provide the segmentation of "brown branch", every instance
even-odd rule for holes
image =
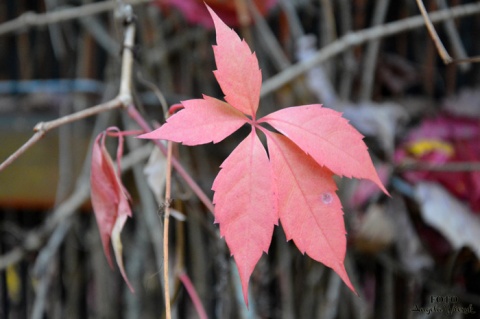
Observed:
[[[266,96],[307,72],[317,65],[339,54],[344,52],[353,46],[357,46],[369,41],[386,37],[424,26],[423,16],[417,16],[393,22],[351,33],[344,36],[331,44],[326,46],[320,50],[311,58],[293,65],[262,83],[261,97]],[[480,13],[480,3],[472,3],[464,5],[453,7],[447,10],[438,11],[430,13],[430,20],[434,23],[445,21],[454,18],[458,18],[472,15]]]
[[[430,19],[428,15],[428,13],[424,5],[422,0],[416,0],[418,6],[423,18],[428,31],[433,41],[438,52],[444,63],[445,64],[447,65],[451,63],[453,59],[449,54],[445,48],[436,31],[431,20]]]
[[[424,19],[425,24],[439,54],[443,61],[445,65],[454,64],[469,63],[476,62],[480,62],[480,56],[470,57],[472,58],[467,58],[453,59],[446,50],[435,29],[432,22],[429,17],[422,0],[416,0],[418,6]]]

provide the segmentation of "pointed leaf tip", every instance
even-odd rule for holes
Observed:
[[[214,73],[228,103],[243,113],[250,116],[254,119],[258,108],[262,78],[261,73],[256,55],[252,53],[247,43],[241,40],[237,33],[227,26],[217,15],[212,9],[207,6],[214,22],[216,33],[216,40],[217,44],[213,47],[217,69]]]
[[[333,178],[333,173],[328,169],[319,165],[308,155],[303,152],[289,139],[277,133],[267,132],[267,142],[275,179],[275,185],[277,192],[279,218],[288,240],[292,239],[300,251],[307,254],[313,259],[326,265],[334,270],[353,291],[353,287],[343,265],[346,252],[346,232],[344,224],[342,206],[336,192],[337,188]]]
[[[268,123],[295,143],[298,147],[311,156],[317,163],[326,167],[339,176],[362,178],[372,180],[384,193],[389,194],[380,180],[373,164],[362,136],[354,127],[349,124],[347,119],[343,118],[341,113],[317,104],[285,108],[268,115],[258,121]]]
[[[248,303],[248,283],[255,266],[263,253],[268,251],[272,238],[274,226],[278,221],[271,168],[266,151],[253,129],[251,133],[240,143],[221,165],[221,169],[213,184],[215,211],[215,221],[219,223],[221,236],[224,237],[237,265],[242,285],[245,302]]]

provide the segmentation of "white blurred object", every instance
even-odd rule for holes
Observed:
[[[146,175],[148,184],[153,193],[154,193],[157,204],[162,205],[164,202],[164,190],[166,178],[166,158],[160,150],[156,146],[152,152],[146,165],[144,169],[144,174]]]
[[[327,78],[322,66],[319,65],[312,68],[306,75],[308,87],[324,105],[329,107],[334,108],[338,100],[337,95],[329,79]],[[317,53],[316,42],[316,37],[310,34],[300,37],[297,41],[296,56],[299,61],[304,61],[309,59]]]
[[[387,154],[392,155],[394,151],[395,141],[395,137],[399,127],[408,121],[408,114],[402,106],[394,103],[385,103],[379,104],[371,102],[364,102],[358,105],[354,105],[348,104],[343,107],[343,116],[351,121],[349,122],[363,134],[376,137],[384,150]]]
[[[451,113],[459,116],[463,116],[475,118],[480,118],[480,88],[473,89],[469,88],[461,90],[459,94],[446,99],[443,103],[443,109],[444,109]]]
[[[442,187],[438,184],[422,182],[415,185],[415,197],[421,206],[421,212],[425,223],[438,230],[450,243],[454,248],[459,249],[467,245],[480,259],[480,218],[471,211],[467,205],[463,204]]]

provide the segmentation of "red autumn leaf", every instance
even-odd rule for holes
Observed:
[[[336,174],[342,176],[369,179],[376,183],[383,191],[387,193],[382,183],[378,177],[365,145],[362,140],[363,136],[352,126],[348,122],[345,118],[341,117],[341,113],[327,108],[323,108],[320,104],[286,108],[270,114],[261,119],[259,122],[265,122],[271,125],[290,139],[305,152],[311,155],[319,165],[323,165],[327,167]]]
[[[202,99],[195,99],[181,102],[184,108],[167,120],[168,125],[164,125],[157,129],[149,133],[141,135],[142,138],[157,139],[161,138],[183,143],[185,145],[195,145],[213,142],[215,143],[219,142],[234,132],[249,120],[248,118],[230,105],[217,99],[204,95]]]
[[[127,278],[123,264],[122,255],[122,246],[120,238],[121,231],[128,217],[132,215],[128,201],[129,195],[123,186],[120,179],[120,167],[116,171],[112,160],[105,146],[105,138],[108,132],[102,132],[97,137],[94,144],[92,152],[90,184],[91,182],[91,199],[105,255],[111,267],[113,268],[110,251],[110,239],[114,250],[115,257],[121,273],[130,290],[133,292],[134,290]],[[122,155],[122,138],[120,138],[117,154],[118,160]],[[107,131],[119,131],[115,128],[112,128]]]
[[[217,69],[214,73],[221,88],[225,96],[225,100],[234,107],[245,114],[250,115],[254,120],[258,107],[262,78],[255,53],[252,54],[245,40],[242,41],[237,34],[220,20],[212,10],[208,8],[212,16],[215,24],[217,45],[213,47]]]
[[[224,237],[231,252],[234,257],[238,267],[246,304],[248,305],[247,293],[248,289],[248,282],[254,268],[263,252],[267,252],[271,242],[274,226],[278,220],[271,167],[265,150],[253,128],[251,134],[242,141],[221,165],[221,169],[214,182],[212,188],[215,192],[213,201],[215,205],[215,222],[220,224],[220,234]]]
[[[306,253],[313,259],[322,263],[336,271],[350,289],[354,290],[343,264],[346,252],[346,243],[345,230],[341,203],[336,193],[337,188],[333,178],[333,173],[328,169],[319,165],[311,157],[307,155],[286,137],[264,130],[267,135],[268,147],[275,177],[278,202],[279,217],[288,241],[292,239],[302,253]]]
[[[306,254],[336,271],[349,287],[354,290],[343,265],[346,249],[346,241],[342,207],[337,196],[333,174],[364,178],[374,181],[384,192],[388,194],[377,175],[361,135],[337,112],[315,105],[288,108],[273,113],[256,121],[261,83],[261,76],[256,57],[247,46],[209,7],[217,32],[217,45],[213,47],[218,71],[214,72],[225,95],[226,103],[204,96],[203,100],[184,101],[185,110],[176,113],[161,128],[139,137],[154,139],[168,139],[188,145],[195,145],[219,141],[246,123],[253,125],[251,133],[230,155],[224,162],[213,184],[216,221],[238,266],[246,304],[249,278],[263,252],[267,252],[274,227],[280,219],[288,240],[293,240],[302,253]],[[256,133],[256,129],[263,131],[267,137],[268,156]],[[268,123],[284,135],[271,132],[259,124]]]

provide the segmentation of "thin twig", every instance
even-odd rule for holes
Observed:
[[[462,59],[456,59],[452,61],[452,64],[467,63],[475,63],[480,62],[480,56],[476,56],[474,57],[470,57]]]
[[[342,69],[342,74],[340,75],[339,96],[340,100],[346,100],[350,99],[352,89],[352,85],[357,68],[358,68],[356,59],[353,50],[349,49],[344,52],[342,59],[343,68]],[[340,14],[339,18],[339,22],[340,34],[344,35],[349,33],[352,29],[352,24],[351,1],[347,0],[339,0],[338,3]]]
[[[168,238],[169,230],[170,205],[171,195],[171,183],[172,161],[172,152],[173,142],[168,140],[167,153],[166,173],[165,194],[164,224],[164,237],[163,241],[164,261],[164,289],[165,303],[166,319],[171,319],[170,298],[169,273],[169,263],[168,246],[169,242]]]
[[[274,35],[272,31],[263,17],[260,13],[256,5],[250,0],[247,3],[248,7],[252,14],[255,22],[255,26],[262,38],[261,43],[265,46],[265,50],[272,60],[273,63],[278,70],[282,70],[287,68],[291,64],[287,57],[283,51],[277,39]]]
[[[449,54],[445,48],[436,31],[433,25],[433,24],[428,15],[428,13],[424,5],[422,0],[416,0],[418,6],[423,18],[428,31],[435,45],[438,52],[444,63],[445,64],[447,65],[451,63],[453,59]]]
[[[190,297],[200,319],[207,319],[208,317],[200,299],[193,284],[188,276],[185,271],[182,271],[178,276],[180,280],[186,289]]]
[[[317,65],[345,51],[351,47],[360,45],[369,41],[394,35],[403,32],[424,26],[423,16],[417,16],[355,32],[345,35],[338,40],[318,51],[312,58],[293,65],[262,83],[261,98],[275,91],[296,78],[307,72]],[[430,19],[432,23],[436,23],[450,19],[463,17],[480,13],[480,3],[474,3],[453,7],[449,9],[430,13]]]
[[[374,86],[375,74],[376,67],[378,54],[381,44],[380,39],[375,39],[377,40],[370,41],[367,47],[365,55],[364,63],[364,67],[362,71],[362,90],[360,96],[360,100],[366,101],[371,100]],[[373,19],[372,24],[374,26],[380,25],[384,23],[387,13],[390,1],[388,0],[378,0],[375,6]]]
[[[193,179],[187,172],[185,169],[175,157],[172,157],[172,165],[177,172],[196,195],[199,199],[206,207],[210,212],[214,213],[214,207],[211,201],[208,197]],[[131,106],[128,110],[129,114],[145,132],[149,132],[153,130],[150,126],[143,118],[135,107]],[[163,154],[167,155],[167,148],[158,140],[152,140],[162,152]]]

